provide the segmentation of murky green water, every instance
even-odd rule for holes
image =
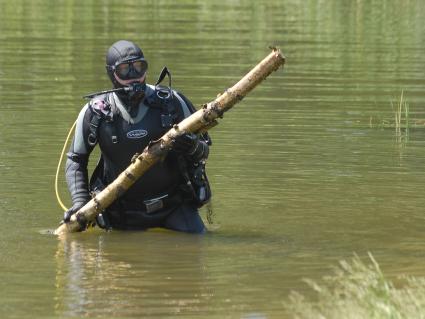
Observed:
[[[359,1],[187,1],[98,1],[3,1],[0,5],[0,310],[1,318],[61,318],[72,317],[149,318],[281,318],[286,315],[283,308],[291,289],[310,294],[302,278],[320,279],[340,259],[371,252],[389,277],[404,274],[425,276],[424,186],[425,182],[425,127],[419,123],[425,119],[425,3],[419,0]],[[121,38],[134,40],[141,45],[150,63],[149,79],[153,82],[163,65],[167,65],[173,73],[174,84],[198,105],[208,101],[235,82],[269,52],[268,45],[279,45],[287,57],[286,69],[276,73],[226,116],[211,133],[214,143],[208,166],[214,193],[211,232],[203,237],[167,232],[123,233],[98,231],[73,235],[63,240],[39,232],[56,227],[61,215],[54,193],[53,183],[59,153],[68,130],[83,104],[82,95],[110,86],[104,72],[104,55],[110,44]],[[398,136],[393,128],[379,128],[383,120],[394,121],[391,101],[395,102],[403,90],[410,108],[410,121],[420,126]],[[61,194],[69,204],[64,182],[61,176]]]

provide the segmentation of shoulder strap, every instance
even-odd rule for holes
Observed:
[[[194,106],[191,102],[191,101],[186,98],[183,94],[179,94],[178,92],[175,92],[175,94],[179,99],[181,104],[184,103],[189,110],[191,114],[192,114],[198,111],[196,109]],[[207,131],[206,132],[202,132],[200,135],[204,142],[205,142],[209,145],[212,145],[212,141]],[[184,107],[183,104],[182,107]]]
[[[101,122],[102,118],[99,114],[95,113],[94,113],[90,121],[89,132],[90,130],[89,136],[88,134],[88,139],[87,141],[89,145],[93,147],[94,146],[97,144],[97,130]]]
[[[113,122],[115,106],[111,104],[110,99],[110,93],[96,96],[89,102],[89,106],[92,111],[93,115],[90,122],[88,141],[89,146],[95,146],[98,141],[98,129],[102,121]],[[115,128],[113,125],[113,130],[112,139],[113,143],[118,143],[117,135],[115,132]]]
[[[160,109],[161,113],[161,123],[162,127],[168,129],[172,127],[173,125],[178,123],[180,119],[178,114],[177,103],[179,103],[175,97],[172,90],[171,85],[171,75],[168,69],[164,67],[160,74],[159,78],[154,87],[154,92],[150,96],[145,99],[145,105],[149,107],[154,108]],[[169,86],[160,85],[167,74],[169,81]]]

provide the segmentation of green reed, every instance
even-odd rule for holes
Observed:
[[[409,105],[404,98],[404,91],[402,90],[399,101],[398,102],[396,106],[392,101],[391,104],[394,112],[395,120],[395,129],[397,134],[401,134],[401,128],[404,128],[407,133],[409,129]]]
[[[400,98],[396,101],[390,101],[393,112],[393,118],[386,118],[379,116],[371,116],[369,119],[369,127],[388,128],[394,128],[397,136],[403,135],[402,132],[404,132],[408,136],[409,128],[416,125],[410,123],[411,121],[409,104],[407,102],[404,95],[404,90],[401,90]]]
[[[392,318],[396,319],[409,318],[425,318],[425,278],[405,277],[400,278],[400,287],[396,287],[392,282],[385,277],[373,256],[369,254],[369,264],[364,263],[356,254],[351,261],[341,261],[338,267],[334,267],[334,274],[323,278],[320,284],[310,280],[304,280],[316,292],[316,298],[309,300],[297,292],[292,292],[285,306],[291,317],[299,319],[304,318],[348,319],[361,318]]]

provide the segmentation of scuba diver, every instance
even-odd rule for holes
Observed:
[[[63,221],[66,222],[94,196],[112,182],[131,163],[133,156],[167,132],[171,127],[196,111],[191,102],[182,94],[171,88],[171,75],[165,66],[155,86],[146,83],[146,75],[148,64],[141,49],[133,42],[121,40],[112,45],[107,52],[106,59],[107,74],[112,82],[113,89],[89,95],[91,99],[82,109],[78,115],[74,137],[68,152],[65,171],[68,188],[72,198],[72,207],[65,212]],[[178,231],[193,233],[204,233],[206,229],[197,209],[209,201],[211,193],[205,170],[205,161],[208,157],[211,141],[207,133],[201,134],[186,133],[175,139],[172,149],[163,160],[156,163],[125,193],[97,217],[96,222],[103,229],[142,230],[154,227],[160,227]],[[100,147],[101,155],[99,161],[89,181],[87,168],[90,155],[96,145]],[[168,75],[169,86],[159,84]]]

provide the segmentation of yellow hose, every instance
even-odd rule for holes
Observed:
[[[67,211],[68,209],[63,203],[60,197],[58,190],[58,180],[59,172],[63,158],[69,139],[76,125],[77,121],[75,121],[69,131],[67,136],[61,153],[56,172],[55,181],[55,191],[57,200],[59,204],[64,211]]]

